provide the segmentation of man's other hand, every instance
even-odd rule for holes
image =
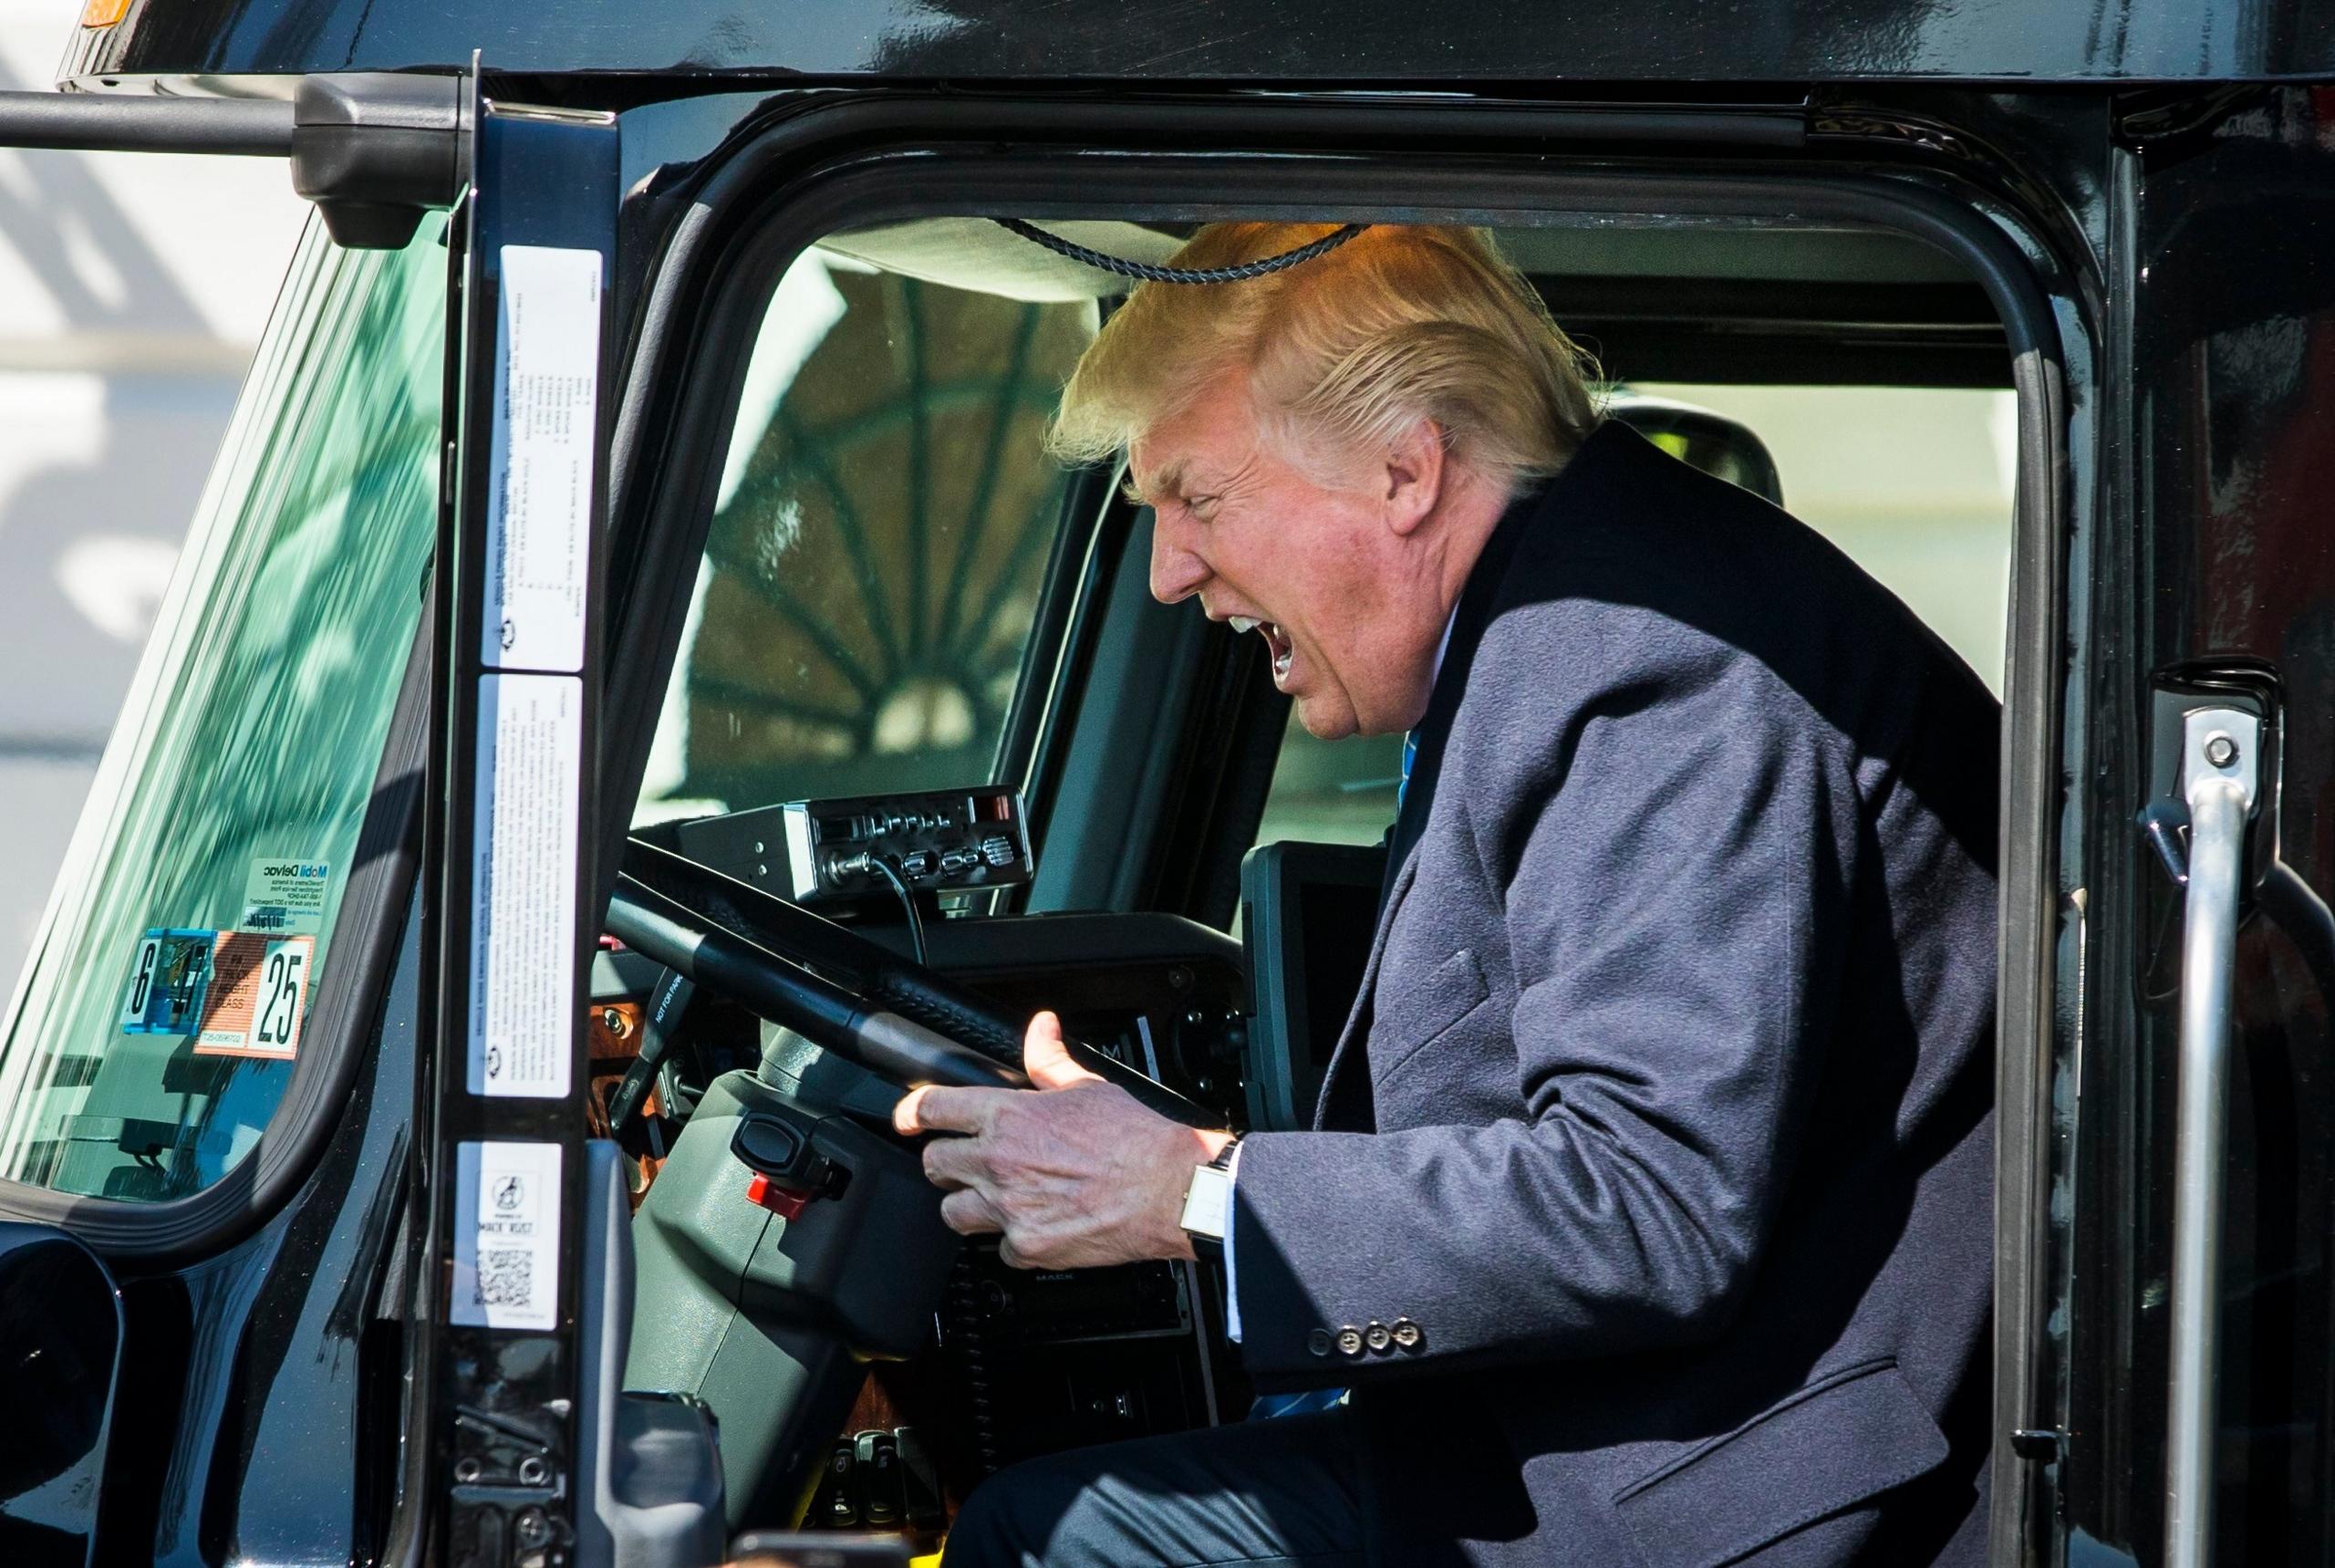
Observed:
[[[1001,1256],[1012,1266],[1033,1269],[1063,1269],[1194,1256],[1179,1220],[1194,1169],[1216,1157],[1231,1134],[1195,1130],[1159,1115],[1069,1057],[1056,1014],[1042,1011],[1030,1022],[1023,1056],[1031,1091],[930,1086],[912,1090],[894,1110],[895,1126],[902,1134],[945,1133],[926,1146],[922,1163],[929,1179],[949,1193],[941,1207],[945,1222],[962,1234],[1001,1233]]]

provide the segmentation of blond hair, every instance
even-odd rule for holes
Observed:
[[[1189,405],[1207,384],[1234,369],[1245,370],[1261,424],[1294,461],[1329,462],[1388,450],[1418,418],[1436,421],[1455,461],[1510,492],[1557,472],[1597,422],[1593,361],[1558,328],[1537,293],[1479,229],[1379,224],[1323,256],[1261,278],[1219,285],[1140,283],[1084,352],[1064,389],[1047,443],[1057,458],[1076,462],[1106,461]],[[1170,265],[1194,269],[1232,266],[1294,249],[1331,231],[1328,225],[1230,222],[1205,226],[1177,253]]]

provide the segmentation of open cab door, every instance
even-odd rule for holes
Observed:
[[[42,1566],[153,1559],[176,1524],[155,1468],[183,1433],[182,1387],[201,1377],[247,1374],[196,1329],[188,1279],[250,1280],[275,1257],[299,1268],[315,1246],[264,1233],[307,1189],[335,1135],[361,1138],[371,1119],[349,1086],[392,977],[412,867],[400,850],[418,757],[400,749],[399,675],[424,607],[413,587],[429,540],[393,523],[414,509],[416,424],[441,437],[435,395],[416,400],[411,372],[444,331],[427,213],[454,202],[462,85],[447,77],[310,78],[296,100],[0,93],[0,148],[285,157],[336,240],[383,254],[342,254],[314,234],[298,253],[139,674],[129,693],[0,1041],[0,1318],[8,1351],[0,1397],[0,1562]],[[310,1434],[321,1455],[335,1451],[328,1419]]]
[[[713,1563],[722,1552],[721,1473],[710,1417],[690,1403],[619,1396],[631,1307],[629,1206],[613,1144],[587,1140],[585,1017],[601,908],[594,722],[601,688],[600,561],[614,336],[607,325],[617,199],[616,117],[488,100],[475,65],[467,75],[306,77],[290,102],[0,93],[0,146],[284,156],[334,244],[310,237],[327,270],[372,250],[391,271],[445,266],[445,303],[391,308],[400,342],[444,340],[441,401],[424,441],[407,429],[368,459],[380,420],[359,389],[344,421],[329,399],[367,367],[318,347],[368,334],[384,295],[286,292],[292,364],[255,466],[296,487],[332,460],[357,463],[346,494],[281,504],[290,531],[326,516],[307,558],[368,530],[365,489],[396,491],[401,545],[336,594],[395,623],[384,638],[335,645],[398,701],[357,728],[310,736],[286,717],[275,738],[323,767],[376,763],[362,748],[391,736],[330,860],[337,940],[294,909],[269,932],[238,905],[196,911],[221,930],[161,929],[114,987],[116,910],[98,921],[103,1007],[36,976],[22,1014],[105,1012],[104,1027],[76,1022],[72,1062],[125,1067],[116,1013],[161,1096],[208,1060],[206,997],[257,979],[236,1061],[265,1059],[300,1118],[259,1112],[229,1153],[213,1095],[180,1123],[92,1116],[104,1099],[77,1100],[8,1168],[0,1220],[0,1321],[10,1324],[9,1440],[0,1443],[0,1561],[58,1564],[147,1556],[158,1505],[136,1501],[157,1438],[125,1438],[114,1395],[141,1334],[108,1259],[175,1265],[246,1236],[313,1172],[322,1140],[349,1127],[389,1127],[376,1209],[401,1251],[376,1310],[402,1333],[364,1335],[363,1372],[401,1440],[352,1467],[356,1511],[381,1493],[379,1560],[504,1565]],[[379,1026],[382,987],[395,985],[415,1016],[416,1101],[372,1106],[351,1079],[357,1041]],[[157,639],[200,650],[234,629],[204,612]],[[40,1109],[57,1075],[46,1057],[0,1097]],[[330,939],[355,950],[312,1006],[306,977]],[[221,1353],[192,1341],[170,1351],[202,1376]],[[409,491],[424,472],[437,507],[434,541]],[[211,780],[178,808],[203,818],[222,785]],[[424,217],[446,209],[441,256]]]

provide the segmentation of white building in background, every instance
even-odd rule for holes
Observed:
[[[281,160],[0,151],[0,995],[11,989],[269,309],[307,213]],[[47,89],[79,13],[79,0],[0,0],[0,90]]]

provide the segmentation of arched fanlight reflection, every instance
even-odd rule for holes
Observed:
[[[734,473],[710,531],[701,614],[683,672],[687,725],[680,778],[666,793],[737,808],[794,796],[973,782],[988,774],[1014,690],[1060,509],[1062,474],[1042,452],[1043,431],[1058,388],[1091,334],[1090,306],[1027,303],[833,265],[834,318],[783,389]],[[765,335],[790,327],[776,313]]]

